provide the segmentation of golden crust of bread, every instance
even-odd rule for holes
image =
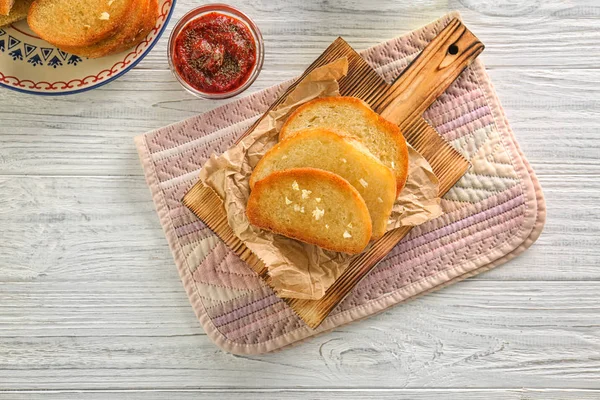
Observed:
[[[0,15],[8,16],[9,15],[14,3],[14,0],[0,0]]]
[[[134,37],[128,40],[123,41],[119,47],[120,48],[115,49],[115,53],[121,52],[131,48],[137,45],[144,40],[149,33],[155,28],[160,13],[159,4],[158,0],[150,0],[148,6],[145,19],[140,28],[137,32]]]
[[[325,97],[313,100],[304,104],[294,111],[286,121],[282,127],[279,136],[280,140],[292,135],[297,130],[308,127],[320,127],[333,129],[341,133],[345,133],[358,139],[376,156],[382,160],[384,164],[392,168],[396,176],[396,193],[399,194],[406,182],[408,171],[408,151],[406,142],[398,126],[388,121],[375,112],[364,102],[358,98],[345,96],[335,96],[331,97]],[[369,144],[366,138],[351,132],[352,126],[341,126],[344,122],[336,123],[332,127],[329,123],[321,125],[317,122],[309,126],[292,127],[300,121],[303,115],[311,110],[320,107],[334,107],[339,105],[353,108],[355,112],[354,116],[362,116],[366,123],[370,124],[385,133],[387,142],[392,143],[397,153],[390,156],[394,161],[393,165],[385,162],[381,156],[381,151],[385,152],[391,150],[386,148],[379,148]]]
[[[372,233],[370,216],[366,204],[356,189],[341,177],[329,172],[312,168],[298,168],[273,173],[256,183],[248,201],[246,213],[250,223],[256,226],[276,233],[330,250],[352,254],[360,253],[368,244]]]
[[[29,9],[33,0],[16,0],[10,12],[7,16],[5,15],[0,15],[0,27],[19,21],[26,18]]]
[[[69,46],[59,46],[63,51],[89,58],[98,58],[112,54],[119,53],[133,47],[141,42],[152,29],[155,25],[158,17],[158,0],[136,0],[135,10],[124,27],[115,35],[90,46],[73,47]]]
[[[307,167],[325,170],[338,175],[345,179],[360,193],[368,208],[372,222],[372,241],[380,238],[386,231],[388,221],[396,196],[396,180],[394,174],[364,147],[361,143],[354,139],[340,135],[330,130],[319,128],[309,128],[297,132],[280,142],[268,151],[255,167],[249,181],[250,187],[253,188],[257,182],[275,171]]]
[[[98,58],[110,54],[112,49],[120,45],[121,42],[127,37],[133,37],[143,22],[144,18],[144,15],[149,4],[149,0],[134,0],[134,5],[132,13],[125,24],[113,35],[96,43],[85,46],[59,46],[61,50],[84,57],[93,58]]]
[[[115,35],[127,21],[133,11],[136,0],[91,0],[87,1],[81,0],[35,0],[28,13],[28,26],[43,39],[57,46],[67,46],[71,47],[91,45]]]

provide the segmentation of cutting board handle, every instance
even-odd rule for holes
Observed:
[[[456,17],[435,37],[395,81],[382,98],[378,100],[375,109],[385,118],[399,125],[401,129],[413,125],[417,119],[422,117],[423,113],[474,60],[484,50],[484,46]]]

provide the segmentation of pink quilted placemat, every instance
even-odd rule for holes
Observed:
[[[137,137],[136,142],[148,184],[183,283],[196,314],[207,333],[218,346],[233,353],[260,353],[277,349],[316,334],[373,314],[402,301],[487,270],[516,256],[532,244],[541,232],[545,218],[545,208],[542,193],[533,172],[520,151],[482,63],[478,61],[467,69],[424,115],[443,137],[471,161],[472,168],[443,198],[444,216],[414,229],[353,291],[316,330],[309,329],[271,289],[180,202],[186,191],[196,182],[200,168],[211,153],[222,153],[251,125],[288,86],[289,82],[259,92],[204,114]],[[363,57],[388,81],[392,81],[456,14],[450,14],[410,34],[384,43],[362,52]]]

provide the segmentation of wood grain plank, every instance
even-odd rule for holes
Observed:
[[[189,329],[181,329],[182,334],[150,335],[151,328],[137,328],[130,324],[116,325],[109,336],[87,336],[85,327],[101,326],[111,313],[107,300],[100,296],[97,308],[108,307],[106,315],[95,316],[84,312],[75,302],[76,296],[86,296],[90,302],[96,293],[92,286],[88,296],[83,283],[55,311],[48,307],[45,317],[27,307],[7,315],[6,307],[0,313],[4,332],[0,340],[0,379],[3,389],[57,389],[232,388],[319,388],[338,387],[363,389],[376,388],[440,388],[459,387],[482,388],[578,388],[599,389],[600,375],[600,282],[494,282],[466,281],[391,309],[379,315],[309,340],[285,351],[259,356],[235,356],[220,351],[205,335],[190,334]],[[71,326],[71,334],[63,336],[30,336],[17,326],[18,320],[25,324],[41,318],[49,332],[66,318],[79,322],[79,326]],[[186,305],[181,304],[182,311],[149,307],[145,317],[151,326],[171,313],[184,312],[193,318]],[[130,308],[117,291],[113,314]],[[153,304],[151,291],[143,298],[138,298],[141,304]],[[6,329],[7,323],[16,330],[13,336]],[[32,299],[40,295],[31,290]]]
[[[15,281],[80,279],[89,280],[142,280],[150,274],[161,280],[178,281],[177,273],[145,181],[142,177],[129,178],[11,177],[0,177],[0,282]]]
[[[110,85],[91,92],[69,97],[47,99],[41,98],[38,105],[28,96],[17,96],[0,90],[0,174],[142,175],[142,171],[133,142],[133,136],[206,111],[220,104],[193,98],[182,91],[167,71],[133,71]],[[538,174],[600,174],[600,137],[597,133],[600,114],[600,70],[501,69],[489,71],[519,142]],[[291,73],[261,74],[256,89],[270,86],[295,76]]]
[[[488,46],[483,58],[521,145],[540,177],[548,202],[548,222],[542,237],[526,254],[491,272],[280,353],[247,359],[221,353],[203,334],[186,299],[144,183],[132,139],[134,135],[208,110],[221,103],[198,100],[184,93],[167,70],[166,45],[169,29],[151,54],[135,70],[99,90],[63,98],[41,98],[0,90],[0,176],[0,208],[0,399],[75,398],[275,398],[598,399],[598,383],[598,264],[600,169],[598,125],[600,75],[597,60],[600,26],[600,9],[596,0],[518,2],[511,0],[389,0],[330,2],[311,0],[300,2],[242,0],[231,2],[254,17],[265,35],[267,53],[264,70],[251,90],[262,89],[297,75],[339,34],[360,50],[419,27],[452,9],[460,10],[470,29]],[[183,13],[198,4],[190,0],[179,0],[172,26]],[[52,393],[10,392],[6,389],[62,389]],[[362,386],[357,392],[323,389]],[[529,387],[554,389],[479,389],[499,386],[510,388]],[[88,178],[81,175],[115,175],[119,178]],[[563,390],[559,387],[592,388],[596,390]],[[401,387],[440,387],[440,389],[405,389]],[[227,388],[255,387],[230,393]],[[105,388],[130,389],[112,393]]]
[[[250,14],[262,31],[265,41],[265,66],[280,69],[294,67],[297,75],[320,54],[327,45],[340,35],[347,39],[352,46],[360,50],[418,28],[454,10],[460,11],[468,26],[488,46],[483,59],[489,66],[540,66],[590,68],[598,68],[595,53],[600,37],[597,20],[600,15],[600,9],[596,0],[556,0],[525,2],[510,0],[417,0],[406,2],[393,0],[326,2],[311,0],[299,2],[236,0],[229,3]],[[175,22],[187,11],[198,5],[192,0],[179,0],[173,18],[163,37],[155,48],[138,68],[168,70],[166,55],[167,38]]]
[[[217,397],[224,400],[249,399],[263,400],[279,399],[283,400],[296,399],[327,400],[331,399],[368,400],[374,399],[389,400],[422,400],[426,399],[451,400],[459,399],[464,400],[597,400],[600,393],[596,390],[589,390],[525,389],[489,389],[485,390],[471,389],[449,389],[445,390],[427,389],[399,389],[347,390],[341,389],[319,390],[296,390],[292,389],[282,390],[234,390],[218,389],[212,390],[192,389],[184,391],[173,390],[115,391],[42,391],[0,392],[0,399],[23,400],[52,400],[56,399],[65,400],[94,400],[114,398],[125,400],[161,400],[166,398],[183,400],[192,399],[213,399]]]

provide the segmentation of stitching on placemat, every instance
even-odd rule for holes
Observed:
[[[484,209],[485,206],[481,206],[481,209],[475,210],[476,212],[465,217],[461,218],[459,213],[459,219],[455,220],[451,220],[443,226],[424,232],[417,237],[428,235],[433,235],[437,232],[459,223],[469,218],[473,218],[481,214],[506,204],[517,199],[523,195],[519,194],[515,196],[508,198],[504,200],[500,199],[497,199],[498,202],[494,205],[490,205]],[[410,243],[418,238],[411,238],[402,242],[405,244]],[[467,225],[467,226],[471,226],[482,222],[486,222],[484,220]],[[455,212],[450,213],[445,215],[449,216]],[[485,199],[478,202],[478,203],[488,200]],[[509,188],[500,193],[510,190]],[[470,204],[476,204],[471,202],[466,202]],[[464,203],[465,201],[457,201]],[[430,241],[437,240],[433,239]]]
[[[342,311],[334,315],[339,315],[345,313],[354,309],[359,309],[364,307],[368,305],[367,303],[354,307],[351,309]],[[431,276],[432,277],[436,276],[442,273],[450,271],[456,269],[457,267],[447,269],[440,271],[436,274]],[[412,286],[417,284],[423,281],[428,279],[428,277],[424,277],[426,278],[414,282],[407,286],[403,287],[404,288]],[[494,250],[499,246],[505,243],[509,238],[508,238],[499,244],[489,249]],[[501,234],[515,230],[515,228],[510,229],[502,230]],[[380,298],[383,298],[393,294],[395,292],[390,292],[385,295]],[[473,260],[478,260],[485,255],[480,255]],[[456,249],[451,251],[451,253],[455,253],[460,249]],[[378,299],[374,299],[368,302],[381,300],[379,298]],[[479,245],[480,246],[484,245],[481,242]],[[446,254],[444,254],[439,257],[442,257]],[[489,236],[485,238],[493,237]],[[400,288],[396,289],[397,290]]]
[[[339,315],[343,313],[348,312],[355,309],[360,309],[368,305],[373,301],[377,301],[384,298],[389,295],[393,294],[393,291],[379,298],[374,299],[362,305],[354,307],[350,309],[342,311],[333,315]],[[421,280],[415,281],[408,285],[402,288],[408,288],[421,282],[428,279],[430,277],[423,277]],[[270,327],[261,327],[244,335],[243,337],[260,330],[265,329]],[[457,239],[445,244],[445,245],[449,245],[457,242],[464,239],[463,237]],[[431,276],[432,277],[442,273],[454,269],[453,268],[449,269],[445,269]],[[505,212],[497,215],[499,216],[514,209],[523,205],[523,203],[519,204],[521,205],[516,206]],[[470,225],[458,231],[454,232],[454,234],[458,233],[474,225]],[[431,260],[436,260],[448,254],[449,253],[445,253]],[[280,322],[290,318],[290,316],[275,321]],[[497,246],[491,248],[491,251],[508,240],[508,238]],[[286,310],[284,309],[275,313],[269,314],[269,316],[277,314]],[[513,230],[511,229],[507,229],[500,232],[502,233]],[[382,272],[394,267],[390,266],[385,268]],[[435,250],[433,250],[419,255],[419,256],[430,253]],[[456,249],[451,251],[451,253],[455,253],[458,249]],[[257,343],[264,343],[269,340],[264,340],[266,341],[256,342]],[[445,235],[437,239],[438,240],[449,235]],[[482,221],[480,223],[486,222],[489,218]],[[483,255],[481,255],[475,259],[480,259]],[[510,219],[513,220],[519,218],[517,217]],[[285,333],[288,334],[294,331],[292,331]],[[296,329],[302,329],[302,327]],[[260,321],[257,320],[253,322]],[[382,281],[386,279],[382,279]]]
[[[204,238],[202,238],[196,241],[190,242],[186,244],[181,246],[182,248],[182,253],[185,257],[186,259],[195,251],[197,246],[202,244],[203,241],[212,238],[218,237],[211,231],[211,236],[208,236]],[[184,247],[186,247],[187,246],[192,246],[192,248],[188,251],[190,252],[184,252]],[[204,261],[208,255],[204,255],[206,256],[201,260]],[[178,241],[183,238],[178,236]]]
[[[260,331],[264,331],[268,328],[271,328],[268,326],[263,326],[252,331],[239,337],[240,338],[244,338],[249,339],[248,336],[252,334]],[[283,322],[288,321],[294,317],[294,321],[298,321],[300,319],[294,314],[293,314],[277,320],[275,323],[279,323]],[[257,343],[265,343],[275,338],[276,337],[272,334],[276,333],[272,330],[267,336],[267,339]],[[296,329],[301,329],[305,326],[301,326]],[[294,331],[288,331],[290,332],[286,332],[283,334],[287,334]],[[280,333],[277,337],[281,337]]]
[[[253,320],[252,323],[257,323],[270,317],[278,314],[289,310],[289,308],[284,308],[282,309],[265,315],[260,317],[260,318]],[[242,338],[260,330],[268,327],[261,327],[256,329],[255,329],[238,337],[238,338]],[[228,334],[232,334],[242,329],[249,325],[243,325],[239,327],[232,330],[228,332]],[[292,312],[293,313],[284,318],[280,319],[279,319],[275,322],[280,322],[291,317],[296,317],[296,315]]]
[[[210,283],[202,281],[197,281],[195,277],[196,274],[200,274],[200,269],[206,260],[206,258],[199,262],[195,269],[192,273],[192,277],[195,282],[201,283],[216,287],[238,291],[247,291],[251,289],[239,289],[233,288],[220,284]],[[227,260],[228,255],[231,254],[231,249],[226,249],[230,251],[225,254],[222,258],[212,270],[218,273],[222,272],[221,267]],[[239,275],[242,276],[249,276],[247,275]]]
[[[459,233],[474,226],[475,225],[484,223],[488,221],[492,218],[498,217],[504,214],[512,211],[516,208],[522,206],[522,203],[502,213],[485,219],[473,224],[468,225],[459,230],[446,235],[441,236],[409,250],[414,250],[422,247],[431,243],[431,242],[438,241],[448,236]],[[272,306],[272,304],[253,311],[245,315],[239,317],[231,321],[224,325],[234,322],[240,319],[248,317]],[[271,296],[269,295],[256,300],[244,306],[245,307],[250,306],[255,303],[266,299]],[[392,266],[379,270],[375,273],[384,272],[394,267]],[[517,198],[512,198],[493,207],[499,206],[508,202]],[[402,252],[389,259],[401,256],[407,252]],[[433,233],[444,228],[443,227],[436,229],[428,233]],[[229,314],[235,311],[231,311],[221,315],[221,317]],[[481,213],[482,213],[488,210],[484,210],[472,215],[474,216]],[[418,255],[421,256],[427,254],[427,252]],[[450,242],[445,245],[451,244],[454,242]]]
[[[148,152],[151,156],[166,150],[170,150],[189,143],[200,138],[216,132],[221,129],[218,129],[208,132],[200,136],[190,136],[185,129],[180,129],[182,124],[188,123],[196,125],[200,120],[199,116],[195,116],[172,124],[164,128],[169,128],[176,129],[191,140],[180,143],[175,146],[164,148],[157,152]],[[276,91],[281,89],[274,87],[270,87],[249,95],[243,98],[257,97],[260,102],[260,97],[264,97],[270,89]],[[199,115],[205,115],[207,119],[209,114],[217,114],[220,109],[230,106],[232,104],[225,104]],[[294,79],[283,82],[279,85],[283,85],[288,82],[292,83]],[[149,134],[155,134],[158,130],[153,131]],[[153,137],[154,140],[158,139],[158,135]],[[210,124],[214,127],[214,122]],[[234,110],[235,113],[238,110]]]
[[[489,161],[495,164],[510,166],[512,167],[513,165],[509,163],[505,163],[494,160],[495,161]],[[514,179],[519,179],[517,178],[511,178]],[[484,175],[482,174],[477,174],[480,175]],[[508,178],[510,177],[505,177]]]
[[[471,132],[447,141],[450,145],[453,142],[462,140],[465,141],[469,138],[473,139],[475,142],[475,137],[473,133],[478,131],[487,129],[489,127],[494,127],[493,120],[487,124],[483,125],[475,130],[474,132]],[[471,152],[472,156],[469,158],[473,158],[489,140],[490,139],[490,135],[497,131],[492,130],[487,132],[484,139],[478,146],[474,145],[475,148],[473,152]],[[458,146],[457,150],[466,152],[467,150],[463,149],[462,147]]]
[[[245,278],[246,277],[254,277],[255,275],[248,274],[246,275],[240,273],[228,271],[221,269],[220,268],[217,272],[220,274],[225,274],[232,275]],[[220,266],[222,264],[221,262]],[[256,277],[258,277],[257,275]]]
[[[512,152],[506,146],[503,133],[499,128],[494,110],[495,109],[491,106],[485,89],[481,87],[481,85],[477,72],[474,75],[476,81],[479,88],[483,93],[485,97],[486,102],[492,111],[491,113],[494,123],[497,132],[499,133],[500,139],[505,151],[507,152],[510,158],[513,169],[520,176],[518,171],[514,163],[514,158]],[[526,189],[524,185],[523,179],[520,179],[521,190],[523,194],[527,193]],[[525,201],[525,214],[527,213],[528,207],[527,201]],[[518,232],[519,236],[523,229],[522,225]],[[481,69],[484,68],[480,65]]]
[[[201,230],[194,230],[180,235],[178,234],[177,233],[177,237],[182,239],[190,235],[195,233],[199,233],[203,231],[210,231],[212,236],[216,236],[213,232],[209,227],[205,227],[207,228],[201,228]],[[181,227],[175,228],[173,229],[177,230],[183,228],[184,226]],[[196,241],[192,242],[187,243],[189,244],[196,243]],[[201,239],[202,240],[208,238],[209,236],[206,237]],[[190,224],[186,224],[185,226],[188,226],[192,224]],[[168,209],[171,210],[173,209]]]
[[[205,223],[200,220],[196,221],[194,221],[186,223],[183,225],[181,225],[174,229],[181,229],[189,226],[192,225],[201,223],[209,229],[211,229],[207,227]],[[196,231],[191,231],[193,232],[189,232],[186,234],[184,234],[184,236],[189,234]],[[178,218],[180,218],[179,216]]]
[[[454,118],[437,126],[438,129],[455,121],[459,119],[474,113],[482,109],[487,107],[489,110],[489,105],[487,104],[483,106],[481,106],[464,114]],[[491,115],[491,110],[490,108],[489,112],[484,114],[476,119],[467,122],[448,130],[449,131],[453,131],[475,121],[479,121],[479,119],[486,116]]]
[[[233,345],[239,345],[239,343],[234,342],[230,341],[224,333],[220,331],[213,321],[211,317],[207,313],[207,308],[204,301],[205,296],[202,296],[200,291],[198,287],[198,282],[194,278],[194,273],[191,269],[189,264],[188,257],[182,259],[187,269],[187,274],[189,274],[190,280],[193,284],[193,288],[197,295],[206,316],[210,322],[213,328],[223,337],[225,341],[230,343]],[[159,190],[163,199],[164,204],[167,208],[167,215],[169,219],[172,229],[176,229],[174,227],[172,218],[168,208],[168,204],[164,195],[164,191],[160,189],[159,185]],[[179,250],[183,255],[183,247],[179,239],[177,239],[177,245],[179,246]],[[154,174],[156,175],[156,170],[154,167],[155,163],[152,163],[153,169]],[[158,176],[154,176],[159,183]],[[241,297],[245,294],[243,294],[238,297]]]
[[[271,294],[267,295],[258,299],[244,305],[243,307],[247,307],[252,305],[267,298],[271,296]],[[220,316],[224,316],[236,311],[238,309],[236,309],[220,315]],[[253,292],[256,291],[263,289],[265,287],[263,287],[253,290]]]
[[[278,85],[274,88],[267,88],[255,93],[259,98],[258,94],[264,95],[265,93],[271,89],[274,89],[276,92],[282,89],[280,86],[286,85],[288,82],[290,85],[299,77],[295,77]],[[176,149],[176,148],[189,143],[202,137],[215,133],[219,131],[219,129],[214,131],[208,132],[203,135],[196,137],[192,140],[187,141],[169,149]],[[178,155],[180,156],[185,154],[195,149],[197,149],[193,147],[182,152],[176,152],[172,155],[165,158],[173,157]],[[259,112],[252,115],[251,119],[264,114],[264,112]],[[213,140],[206,143],[212,143],[220,138],[224,135],[219,135]],[[237,101],[242,101],[243,99],[247,99],[255,95],[253,94],[243,98]],[[201,117],[191,117],[195,118],[194,123],[200,121]],[[210,111],[208,112],[213,112],[219,108]],[[231,106],[236,103],[232,103]],[[275,96],[276,98],[279,96]],[[247,119],[243,121],[247,121]],[[268,110],[268,104],[267,107]]]
[[[216,307],[225,305],[225,304],[233,302],[244,296],[248,296],[256,292],[258,292],[264,288],[262,285],[261,287],[247,291],[239,296],[232,299],[226,300],[212,300],[211,298],[211,301],[219,302],[219,304],[208,307],[205,307],[206,310],[210,310],[215,308]],[[239,309],[235,309],[235,310],[227,312],[214,317],[215,318],[219,318],[223,316],[227,315]],[[252,301],[254,302],[248,303],[248,305],[253,304],[257,301]],[[211,317],[212,321],[213,317]],[[245,306],[242,307],[246,307],[246,304]]]
[[[483,200],[475,201],[466,200],[454,199],[447,199],[444,195],[443,199],[447,201],[450,201],[465,204],[469,204],[473,205],[482,201]],[[482,199],[485,200],[487,199]]]
[[[456,190],[466,190],[470,189],[474,191],[486,192],[491,194],[488,197],[501,193],[507,189],[494,189],[496,190],[481,189],[468,186],[463,187],[461,186],[456,186],[451,189]],[[487,197],[484,198],[479,200],[475,202],[470,203],[475,204],[481,201],[486,199]],[[445,197],[451,193],[449,192],[443,197],[448,200],[448,199]]]
[[[281,313],[285,311],[289,311],[289,307],[286,307],[285,303],[281,304],[281,302],[277,302],[265,307],[261,308],[258,312],[264,310],[270,307],[274,307],[280,305],[284,306],[280,309],[264,315],[257,319],[249,321],[252,324],[256,323],[270,317]],[[252,316],[255,312],[242,316],[231,321],[230,321],[218,326],[220,327],[224,327],[228,326],[245,318]],[[242,325],[234,328],[226,333],[229,335],[239,331],[249,325],[249,323],[243,323]],[[263,328],[267,328],[269,326],[262,326],[264,327],[257,328],[249,332],[238,337],[240,338],[255,332]],[[295,315],[293,312],[293,313],[284,318],[288,318]],[[283,319],[275,321],[278,322],[283,320]]]
[[[218,326],[224,326],[237,321],[243,318],[250,316],[259,312],[265,309],[273,306],[278,303],[284,301],[278,297],[277,296],[277,301],[271,304],[265,306],[261,308],[255,310],[249,313],[242,316],[236,318],[224,324]],[[245,308],[250,306],[260,301],[265,300],[272,296],[273,295],[269,295],[260,299],[247,304],[243,306]],[[219,318],[223,317],[232,313],[239,310],[239,308],[234,310],[233,310],[219,316]]]
[[[227,126],[227,127],[215,130],[204,134],[199,136],[193,137],[193,139],[186,142],[182,143],[177,146],[166,149],[162,151],[177,149],[179,147],[190,143],[196,140],[218,133],[219,131],[228,129],[231,126]],[[153,157],[153,162],[158,162],[163,161],[176,156],[186,154],[187,152],[200,148],[198,147],[192,147],[182,152],[178,152],[174,151],[174,154],[167,155],[154,159]],[[216,135],[214,139],[211,139],[204,143],[203,147],[206,147],[207,144],[211,144],[220,138],[224,137],[226,134],[219,134],[221,135]],[[243,120],[236,124],[243,124],[263,114],[259,112],[251,117]],[[234,135],[238,129],[236,128],[231,131],[231,135]],[[197,121],[201,121],[201,118],[197,117]]]
[[[471,172],[467,171],[464,176],[468,174],[471,176],[481,176],[491,178],[497,178],[510,180],[519,181],[521,180],[519,178],[509,177],[497,175],[492,175],[488,174]],[[492,191],[487,189],[482,189],[472,186],[460,186],[463,188],[470,188],[476,190],[484,190],[488,191]],[[496,164],[512,166],[511,164],[502,163],[498,163],[494,162]],[[507,189],[505,189],[497,189],[497,191],[503,191]]]
[[[377,271],[374,271],[375,276],[380,274],[386,272],[395,267],[395,265],[391,265],[386,267],[377,269]],[[462,236],[456,239],[442,245],[445,246],[449,246],[454,244],[464,239],[464,237]],[[445,253],[426,261],[429,263],[439,259],[443,257],[449,253]],[[420,257],[427,254],[432,253],[439,249],[434,249],[427,252],[414,257]],[[512,221],[518,218],[520,216],[516,216],[506,221]],[[501,234],[512,229],[505,229],[498,233]],[[457,249],[449,251],[452,253],[454,253],[459,250]],[[388,278],[384,278],[377,282],[383,281]],[[464,230],[462,230],[452,234],[457,234]],[[391,260],[393,258],[398,258],[395,256],[389,259]],[[498,226],[501,224],[496,224],[493,226]]]
[[[439,118],[444,116],[459,109],[461,107],[475,101],[481,99],[479,98],[484,98],[484,97],[483,93],[474,98],[457,105],[456,105],[449,109],[439,114],[434,114],[431,108],[427,109],[433,114],[429,117],[431,118]],[[447,102],[453,102],[465,96],[464,93],[463,95],[453,98],[449,101]],[[452,121],[448,121],[441,124],[439,125],[443,125]],[[469,111],[469,113],[478,110],[476,109]],[[443,103],[439,102],[441,103],[439,104],[445,104]]]
[[[433,242],[441,240],[445,237],[460,233],[466,229],[473,227],[475,225],[484,223],[488,221],[492,218],[496,218],[521,206],[524,203],[521,203],[500,214],[493,216],[472,224],[466,226],[454,232],[438,237],[420,245],[412,248],[409,250],[414,250],[427,245]],[[267,305],[267,306],[253,311],[246,315],[242,316],[231,322],[241,319],[261,311],[271,306],[272,305]],[[406,251],[404,251],[384,260],[384,261],[391,260],[400,256],[406,253]],[[373,273],[377,274],[380,272],[384,272],[394,267],[395,266],[390,266],[378,270]],[[519,196],[498,204],[490,209],[494,208],[513,200]],[[427,233],[427,235],[443,229],[448,225],[434,230]],[[269,297],[268,295],[249,304],[248,306],[256,302],[261,301]],[[471,215],[472,217],[490,210],[487,209]],[[429,253],[428,252],[417,255],[421,256]],[[221,316],[226,315],[235,311],[230,311],[229,313],[223,314]],[[455,241],[445,244],[448,245],[454,243]],[[432,260],[438,259],[437,257]]]
[[[180,175],[175,176],[165,181],[160,182],[162,183],[167,183],[171,180],[175,179],[180,178],[180,181],[167,186],[160,185],[164,190],[168,190],[179,187],[180,185],[187,184],[191,182],[196,182],[200,179],[198,176],[187,178],[181,178],[182,176],[193,173],[198,175],[203,167],[199,167],[184,173]],[[206,162],[208,160],[208,159],[204,161]]]
[[[488,222],[493,218],[498,218],[503,215],[512,212],[523,205],[523,202],[502,213],[495,216],[464,227],[454,232],[439,237],[428,242],[399,253],[393,255],[381,261],[386,262],[391,261],[405,254],[410,251],[414,251],[422,247],[441,240],[450,236],[459,234],[465,230],[481,224],[484,224]],[[414,255],[416,257],[420,257],[429,254],[437,249],[432,249],[432,250],[422,253]],[[376,274],[380,271],[384,271],[390,268],[393,268],[393,266],[388,266],[388,267],[377,269]],[[443,245],[450,245],[461,239],[459,239],[451,241]],[[501,221],[501,223],[496,223],[491,226],[496,226],[500,225],[505,221]],[[517,217],[515,217],[510,219],[511,220]]]
[[[406,69],[409,64],[421,53],[422,49],[417,51],[403,57],[399,59],[393,59],[390,61],[377,67],[373,67],[373,65],[367,61],[367,62],[380,76],[386,83],[391,84],[382,76],[388,73],[395,76],[391,80],[393,81],[397,77],[399,73]],[[382,71],[387,67],[392,64],[399,64],[394,66],[386,71]],[[361,55],[364,52],[360,52]]]
[[[438,256],[431,259],[427,260],[427,263],[431,263],[444,257],[452,254],[456,254],[461,248],[457,248]],[[370,283],[366,285],[367,288],[375,285],[379,283],[391,278],[391,277],[386,277]],[[485,237],[485,239],[491,237],[508,232],[514,229],[514,228],[505,229],[495,234],[491,234]],[[376,275],[380,273],[385,272],[393,268],[395,266],[389,266],[375,271]],[[464,239],[464,237],[461,237],[443,245],[445,246],[451,245]],[[506,221],[512,221],[517,219],[522,215],[518,215]],[[483,247],[483,243],[478,243],[478,246],[480,246],[480,250],[475,253],[481,252],[481,247]],[[393,274],[392,277],[401,275],[403,274]],[[455,232],[457,233],[461,231]]]
[[[410,249],[411,250],[415,250],[427,245],[433,242],[438,241],[446,237],[456,234],[476,225],[483,224],[491,219],[496,218],[512,211],[521,206],[525,203],[521,203],[508,210],[496,215],[484,219],[474,224],[468,225],[463,228],[451,233],[444,235],[415,247]],[[404,254],[409,250],[407,250],[394,255],[387,258],[383,261],[392,260],[399,257]],[[420,257],[436,250],[437,249],[433,249],[426,252],[414,255],[416,257]],[[448,242],[446,245],[454,243],[459,240]],[[473,215],[479,214],[485,211],[483,211]],[[390,266],[385,268],[391,268]],[[438,229],[443,229],[443,227]]]
[[[371,300],[364,304],[353,307],[335,314],[335,316],[347,314],[351,312],[364,309],[366,307],[371,306],[373,302],[379,302],[397,293],[395,292],[390,292],[376,299]],[[458,269],[459,265],[454,267],[455,268],[445,269],[433,275],[427,276],[406,286],[402,287],[402,289],[409,289],[426,281],[435,280],[438,276]],[[302,326],[285,333],[287,335],[306,328],[306,326]],[[506,240],[489,250],[492,251],[499,247],[508,241],[508,237]],[[481,254],[470,262],[474,263],[486,255]],[[254,345],[268,342],[268,340],[254,343]],[[414,296],[411,296],[396,303],[397,304]],[[248,345],[238,342],[233,342],[242,345]],[[276,321],[279,322],[283,321],[287,318]],[[265,327],[260,329],[267,328]]]

